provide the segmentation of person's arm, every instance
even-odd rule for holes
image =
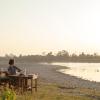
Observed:
[[[21,70],[21,69],[15,66],[14,66],[18,71],[19,73]]]

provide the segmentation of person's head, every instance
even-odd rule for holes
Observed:
[[[9,65],[14,65],[14,59],[10,59],[9,61]]]

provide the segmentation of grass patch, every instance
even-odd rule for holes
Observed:
[[[56,84],[52,84],[43,82],[39,82],[38,86],[38,90],[37,92],[33,92],[31,95],[30,91],[22,95],[17,95],[16,97],[18,98],[15,100],[100,100],[100,91],[97,91],[93,89],[81,88],[73,88],[69,87],[71,88],[66,88],[65,86],[65,88]]]

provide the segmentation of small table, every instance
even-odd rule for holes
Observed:
[[[9,79],[10,79],[9,84],[10,88],[12,84],[12,80],[15,80],[15,87],[17,82],[17,87],[20,88],[21,88],[22,93],[25,91],[29,90],[27,89],[31,90],[31,94],[33,92],[33,88],[35,88],[35,91],[37,91],[37,82],[38,76],[34,75],[33,76],[31,75],[27,76],[29,75],[20,75],[22,76],[18,75],[8,75]],[[30,85],[31,85],[29,89],[28,83],[30,79]],[[33,79],[35,83],[34,87],[33,86]]]

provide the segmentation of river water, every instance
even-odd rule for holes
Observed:
[[[81,78],[87,80],[93,81],[100,82],[100,63],[52,63],[52,65],[59,65],[69,67],[69,69],[62,69],[57,71],[60,71],[62,73],[67,74],[78,77],[79,78]]]

